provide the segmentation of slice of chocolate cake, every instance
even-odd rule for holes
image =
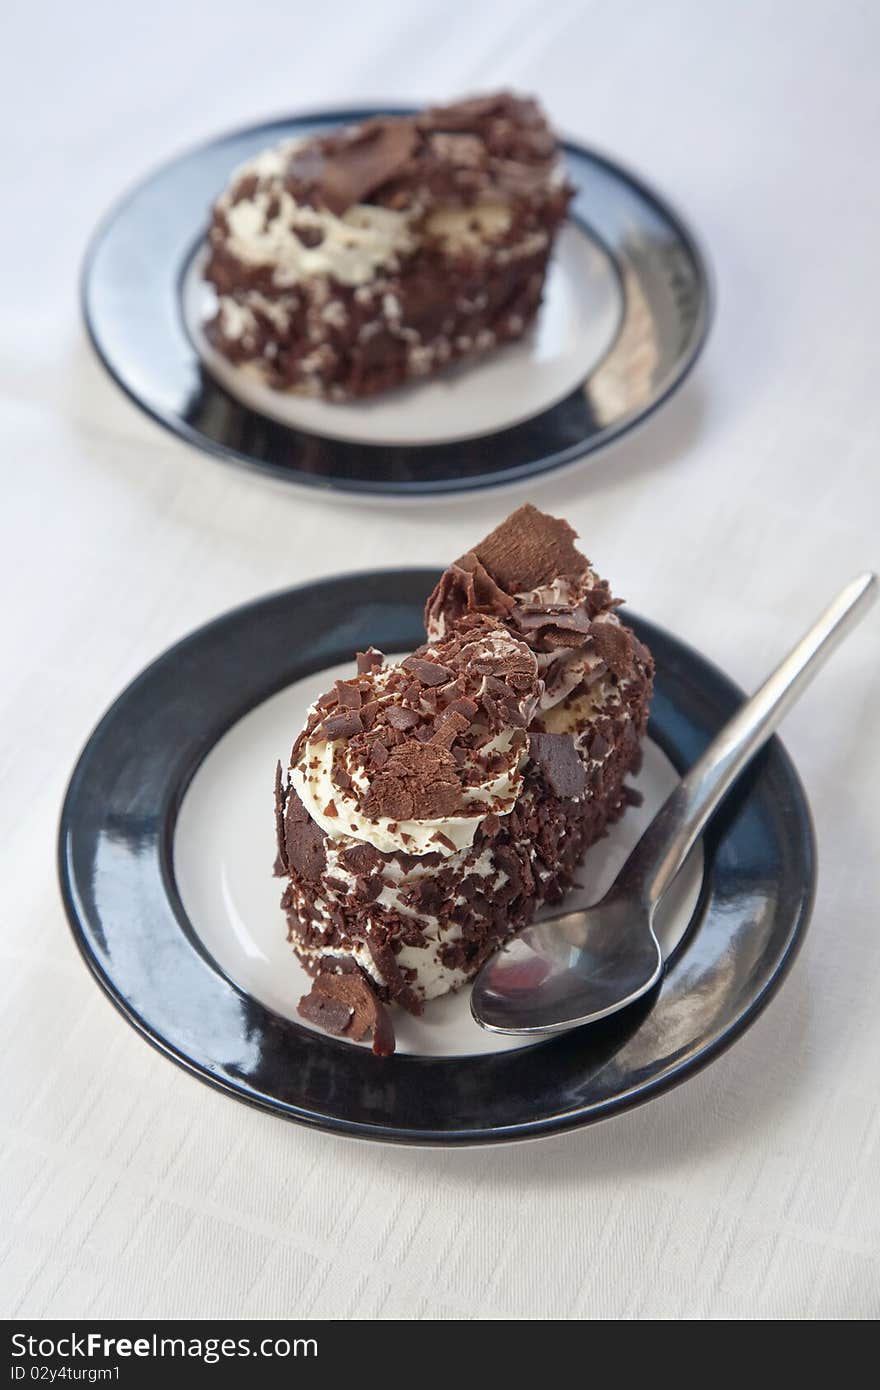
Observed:
[[[647,718],[653,669],[650,654],[618,619],[612,594],[574,545],[574,532],[566,523],[524,506],[445,572],[426,606],[428,642],[398,666],[372,650],[358,658],[358,675],[338,683],[313,706],[292,751],[289,772],[276,778],[277,872],[288,879],[282,900],[292,948],[316,980],[300,1011],[330,1031],[359,1039],[371,1031],[377,1053],[392,1050],[393,1034],[384,1004],[394,1002],[417,1014],[426,1001],[464,984],[509,935],[528,922],[542,901],[557,902],[571,883],[585,851],[627,807],[626,775],[637,768]]]
[[[403,117],[379,117],[325,135],[286,142],[240,167],[213,209],[205,277],[216,289],[220,305],[207,333],[217,350],[276,389],[336,400],[371,395],[521,336],[538,310],[551,246],[573,192],[547,120],[536,102],[503,93]]]

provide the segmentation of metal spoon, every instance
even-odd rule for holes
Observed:
[[[878,576],[867,572],[847,585],[778,667],[726,725],[670,795],[626,861],[610,891],[593,907],[543,920],[524,929],[482,968],[474,983],[470,1006],[478,1024],[493,1032],[519,1034],[560,1032],[603,1018],[634,1002],[657,982],[664,966],[652,923],[657,906],[704,827],[737,777],[760,749],[827,658],[877,597]]]

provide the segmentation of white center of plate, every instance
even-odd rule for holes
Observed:
[[[560,230],[547,278],[543,300],[535,325],[523,339],[481,357],[466,359],[435,376],[363,402],[331,403],[272,390],[250,368],[234,366],[213,349],[205,337],[204,326],[217,309],[214,291],[203,279],[204,249],[193,257],[182,283],[182,305],[187,330],[205,367],[228,392],[250,408],[288,426],[324,437],[361,444],[416,445],[441,444],[496,433],[544,412],[580,387],[608,352],[620,324],[623,306],[619,277],[609,254],[578,225],[570,222]]]
[[[287,767],[292,744],[310,704],[337,679],[351,676],[351,662],[297,682],[248,713],[218,742],[201,765],[185,795],[174,832],[174,868],[179,892],[192,926],[213,959],[240,988],[276,1013],[309,1027],[297,1014],[296,1005],[311,983],[286,941],[286,919],[279,906],[284,881],[272,876],[275,847],[273,783],[276,761]],[[641,774],[633,782],[645,798],[642,807],[631,808],[605,839],[588,851],[580,877],[582,888],[569,894],[567,906],[585,905],[598,899],[610,884],[641,833],[679,778],[659,747],[647,741]],[[421,1055],[471,1055],[531,1045],[531,1039],[489,1034],[472,1021],[468,988],[429,1003],[421,1018],[413,1018],[397,1007],[393,1011],[398,1051]],[[697,902],[702,880],[702,851],[699,844],[668,894],[658,921],[658,934],[665,957],[684,936]]]

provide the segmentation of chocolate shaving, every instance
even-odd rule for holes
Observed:
[[[379,897],[383,890],[384,884],[380,876],[376,875],[368,879],[361,878],[357,882],[358,895],[367,901],[373,901]]]
[[[429,686],[439,686],[450,680],[454,673],[448,668],[438,663],[414,656],[405,659],[401,664],[404,669],[412,673],[423,684]]]
[[[296,1011],[309,1022],[334,1035],[341,1036],[347,1032],[353,1017],[353,1010],[348,1004],[341,1000],[334,999],[323,993],[319,992],[313,987],[311,992],[300,999]]]
[[[360,710],[362,703],[362,693],[356,684],[337,680],[335,687],[339,704],[353,710]]]
[[[376,700],[369,700],[363,704],[360,710],[361,719],[365,729],[369,729],[372,725],[375,719],[382,707],[380,701]]]
[[[365,875],[382,866],[384,862],[382,855],[372,846],[366,843],[358,843],[344,850],[340,856],[346,868],[351,872],[357,875]]]
[[[328,997],[339,1000],[348,1005],[352,1012],[351,1022],[346,1032],[355,1040],[359,1041],[373,1030],[382,1006],[363,974],[358,970],[336,973],[332,968],[321,971],[315,979],[314,990]]]
[[[348,738],[363,731],[363,722],[359,712],[352,710],[345,713],[331,715],[325,718],[317,731],[318,737],[329,740]]]
[[[454,743],[459,734],[470,727],[470,721],[466,716],[455,711],[446,712],[435,721],[435,729],[429,740],[432,745],[437,745],[448,748]]]
[[[576,533],[566,521],[545,514],[530,504],[525,504],[513,513],[473,549],[473,553],[500,587],[511,595],[536,589],[560,577],[578,579],[587,571],[588,562],[575,546]]]
[[[521,631],[532,639],[532,643],[540,643],[543,648],[577,648],[585,645],[590,629],[591,618],[585,607],[580,603],[577,607],[563,608],[559,606],[533,607],[518,607],[513,614],[513,620]]]
[[[395,1043],[393,1027],[387,1011],[360,970],[344,968],[352,963],[340,961],[338,972],[332,964],[322,969],[315,979],[310,992],[299,1002],[298,1011],[305,1018],[337,1036],[347,1036],[357,1042],[372,1033],[374,1054],[384,1056],[393,1054]]]
[[[477,702],[467,697],[458,697],[448,704],[440,716],[440,718],[444,718],[454,713],[464,716],[468,722],[472,721],[478,712],[479,707]]]
[[[374,667],[381,667],[384,663],[385,658],[382,652],[370,646],[365,652],[357,652],[356,657],[356,667],[359,675],[369,673]]]
[[[443,845],[453,853],[457,848],[454,842],[447,836],[441,832],[437,831],[431,837],[432,841]]]
[[[374,778],[364,806],[365,813],[372,819],[383,818],[395,821],[413,818],[415,814],[412,790],[402,778],[395,776],[390,772],[383,772]]]
[[[380,940],[374,931],[367,933],[367,945],[374,962],[381,977],[397,1002],[414,1015],[420,1015],[423,1011],[423,1002],[408,984],[397,962],[393,951],[386,941]]]
[[[310,817],[294,787],[290,787],[286,800],[284,839],[288,866],[308,882],[315,882],[320,878],[326,866],[325,834]]]
[[[609,740],[600,733],[596,733],[591,740],[589,744],[589,755],[592,761],[601,761],[606,757],[612,746]]]
[[[385,719],[391,726],[399,730],[405,731],[412,728],[419,723],[419,715],[414,711],[401,706],[391,705],[386,708]]]
[[[363,807],[365,814],[372,818],[382,817],[395,821],[414,819],[432,819],[461,812],[462,794],[455,761],[444,748],[411,740],[393,749],[386,768],[374,777]]]
[[[338,217],[353,205],[363,201],[404,167],[416,144],[415,124],[405,119],[380,117],[363,124],[347,139],[325,155],[320,168],[310,168],[305,179],[298,170],[292,176],[313,190],[318,200]]]
[[[377,738],[370,744],[370,759],[374,767],[380,770],[386,765],[389,759],[390,755],[389,749],[382,740]]]
[[[425,625],[429,627],[443,617],[445,626],[452,626],[466,613],[486,614],[504,620],[514,607],[514,600],[499,587],[485,569],[474,553],[470,552],[451,565],[444,573],[428,600],[425,611]]]
[[[287,793],[282,781],[282,768],[279,760],[276,769],[274,792],[274,805],[277,851],[277,858],[274,870],[277,877],[289,871],[285,841],[284,820],[285,801]]]
[[[595,649],[613,673],[620,678],[627,676],[631,672],[633,655],[629,631],[615,621],[597,620],[591,624],[590,633]]]
[[[587,636],[567,628],[552,625],[542,630],[540,636],[543,646],[552,649],[564,649],[573,650],[581,648],[586,644]]]
[[[547,784],[556,796],[563,798],[583,796],[587,786],[586,769],[569,734],[533,733],[529,737],[530,758],[540,769]]]

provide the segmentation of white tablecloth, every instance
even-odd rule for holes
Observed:
[[[878,615],[872,615],[790,716],[784,734],[815,810],[820,856],[819,896],[807,943],[779,997],[733,1050],[687,1085],[624,1117],[558,1140],[494,1151],[391,1150],[333,1139],[247,1110],[189,1078],[140,1041],[95,987],[69,937],[56,888],[53,841],[66,775],[98,714],[147,661],[196,625],[253,595],[341,568],[447,560],[525,497],[577,524],[588,553],[638,609],[681,634],[748,686],[756,681],[843,581],[880,561],[880,391],[877,379],[880,85],[876,77],[880,8],[861,4],[505,0],[501,3],[337,4],[330,13],[298,0],[161,0],[140,8],[85,0],[76,5],[20,6],[4,25],[4,216],[0,219],[4,678],[0,691],[2,806],[2,1310],[7,1316],[849,1318],[880,1312],[880,931],[878,927]],[[276,112],[331,104],[435,98],[505,84],[540,93],[559,127],[621,157],[678,203],[708,245],[718,280],[718,315],[703,362],[681,393],[638,432],[588,466],[514,494],[367,509],[322,503],[183,447],[129,406],[92,358],[78,319],[77,276],[84,244],[105,207],[152,165],[211,133]]]

